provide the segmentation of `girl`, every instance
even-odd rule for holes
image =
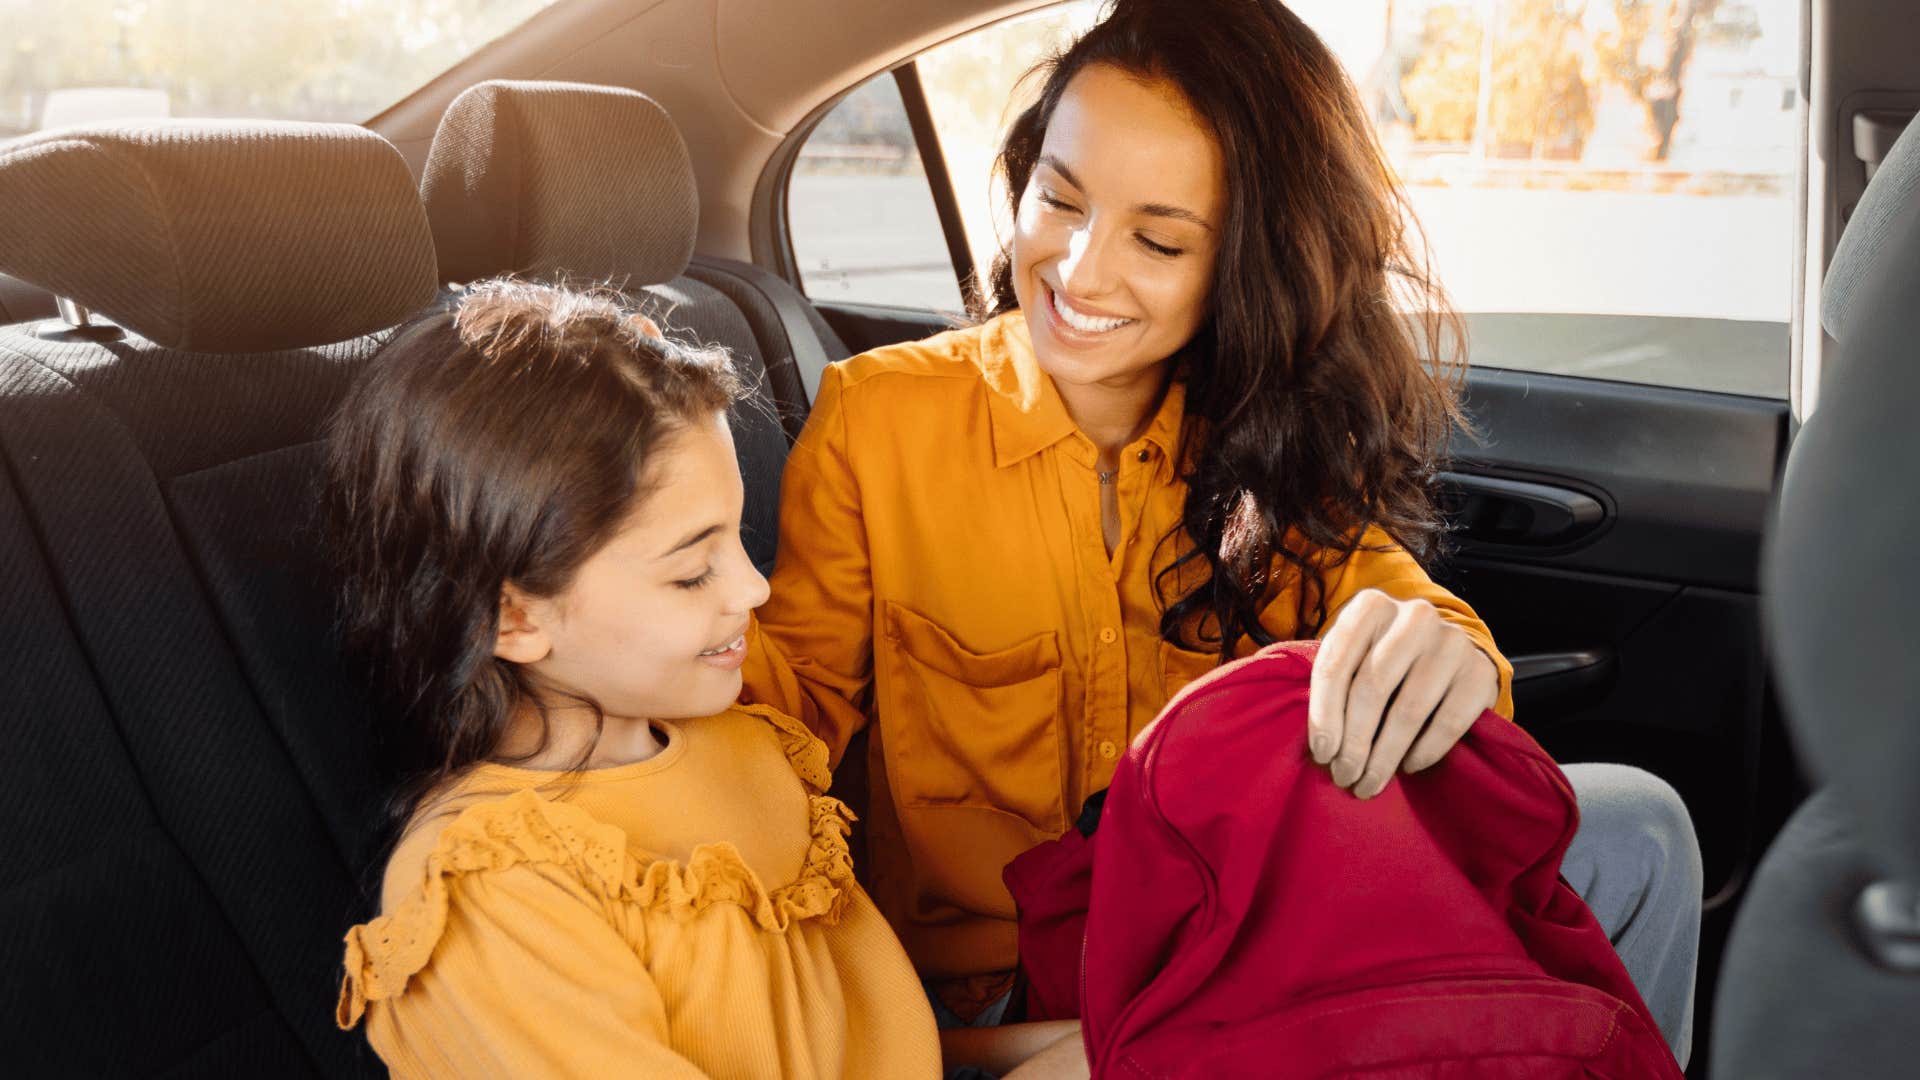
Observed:
[[[1443,531],[1430,486],[1457,412],[1454,320],[1405,229],[1406,209],[1352,87],[1328,48],[1276,0],[1118,0],[1101,23],[1045,68],[1038,100],[1015,119],[999,156],[1014,229],[991,274],[992,316],[979,326],[861,355],[829,369],[785,477],[778,563],[746,677],[746,697],[799,715],[838,755],[870,723],[872,890],[932,989],[943,1024],[995,1023],[1008,1009],[1017,942],[1001,866],[1030,845],[1063,833],[1089,795],[1106,787],[1121,752],[1180,686],[1222,661],[1279,639],[1322,638],[1311,694],[1312,755],[1359,798],[1441,759],[1485,708],[1511,716],[1510,668],[1477,615],[1425,574]],[[1682,1062],[1686,1058],[1700,895],[1699,857],[1684,808],[1666,785],[1636,769],[1570,767],[1586,818],[1565,869],[1604,924]]]
[[[739,389],[723,355],[673,345],[614,299],[524,282],[482,283],[402,328],[348,395],[332,431],[328,478],[329,525],[344,573],[348,636],[369,655],[431,763],[399,801],[408,823],[385,869],[381,916],[348,932],[338,1020],[346,1028],[366,1019],[369,1040],[396,1076],[937,1077],[940,1053],[924,995],[896,939],[852,878],[845,808],[827,796],[826,748],[795,721],[767,707],[730,707],[739,690],[749,613],[767,591],[739,542],[742,488],[725,414]]]

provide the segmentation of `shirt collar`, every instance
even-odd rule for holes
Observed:
[[[1051,379],[1038,367],[1023,313],[1014,310],[982,324],[980,348],[981,366],[989,392],[988,399],[996,466],[1005,467],[1031,456],[1074,433],[1076,429]]]
[[[1179,450],[1181,433],[1185,417],[1185,379],[1177,370],[1170,381],[1160,406],[1142,437],[1159,451],[1164,461],[1175,462]]]
[[[1023,313],[1016,309],[981,325],[980,358],[986,383],[996,467],[1004,467],[1026,459],[1076,433],[1076,428],[1051,379],[1039,368]],[[1184,415],[1185,382],[1176,375],[1142,438],[1155,446],[1165,461],[1172,462],[1177,454]]]

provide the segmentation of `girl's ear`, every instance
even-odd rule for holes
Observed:
[[[637,315],[637,321],[643,333],[654,338],[663,338],[664,335],[656,322],[645,315]]]
[[[496,657],[513,663],[530,664],[542,660],[551,652],[552,644],[541,625],[541,620],[547,613],[545,604],[508,583],[502,589],[497,633],[493,652]]]

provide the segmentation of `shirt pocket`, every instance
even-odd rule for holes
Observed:
[[[885,631],[896,655],[893,676],[880,704],[889,781],[896,806],[989,808],[1017,816],[1048,837],[1065,829],[1061,743],[1062,669],[1057,634],[1049,630],[995,652],[977,653],[961,645],[950,633],[922,615],[889,600],[885,606]]]
[[[1185,686],[1211,671],[1220,664],[1218,652],[1197,652],[1179,647],[1163,639],[1159,644],[1160,664],[1163,696],[1162,707]]]

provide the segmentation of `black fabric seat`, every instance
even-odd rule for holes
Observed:
[[[432,227],[398,153],[362,128],[323,125],[174,123],[76,132],[0,145],[0,198],[35,211],[0,222],[0,274],[9,275],[6,304],[42,313],[57,292],[113,324],[80,329],[52,319],[0,327],[0,612],[0,641],[12,661],[0,676],[7,745],[0,781],[7,858],[0,860],[1,1066],[14,1075],[379,1076],[362,1036],[332,1026],[342,933],[371,912],[378,891],[373,830],[385,777],[372,741],[377,722],[357,674],[333,650],[331,592],[313,522],[324,421],[385,330],[433,298],[437,283],[505,271],[554,272],[633,287],[667,328],[730,348],[753,380],[770,354],[781,368],[735,425],[750,495],[747,529],[756,560],[772,563],[780,468],[789,442],[772,391],[785,385],[784,416],[804,416],[791,357],[844,354],[837,341],[792,330],[795,292],[756,307],[752,267],[685,273],[696,218],[689,172],[646,172],[671,128],[647,120],[616,172],[647,182],[621,187],[566,146],[521,145],[518,160],[581,165],[573,179],[529,184],[553,223],[530,231],[539,258],[437,271]],[[624,209],[614,215],[581,194],[584,183],[615,193]]]
[[[755,394],[733,412],[733,428],[747,493],[743,527],[749,552],[764,571],[771,571],[776,541],[779,483],[789,443],[806,416],[807,398],[797,356],[842,360],[847,350],[799,294],[770,273],[743,264],[707,259],[690,268],[699,215],[697,187],[685,143],[665,111],[646,96],[629,90],[569,83],[492,81],[473,86],[453,102],[436,132],[421,183],[445,282],[464,282],[501,274],[611,285],[634,295],[667,332],[726,347]]]
[[[376,788],[363,697],[328,645],[329,595],[309,527],[320,425],[378,334],[433,296],[431,236],[403,160],[387,143],[359,128],[321,125],[176,123],[80,131],[0,145],[0,199],[35,210],[0,227],[0,270],[94,309],[119,325],[78,330],[56,321],[0,327],[0,636],[12,660],[0,675],[9,752],[0,764],[7,858],[0,860],[0,960],[9,972],[0,1006],[0,1046],[12,1075],[374,1075],[378,1062],[331,1024],[342,929],[367,907],[363,878]]]
[[[697,256],[686,273],[719,290],[744,314],[754,334],[768,374],[769,388],[791,442],[798,437],[825,365],[847,358],[852,354],[822,316],[791,284],[762,268],[744,262]]]

